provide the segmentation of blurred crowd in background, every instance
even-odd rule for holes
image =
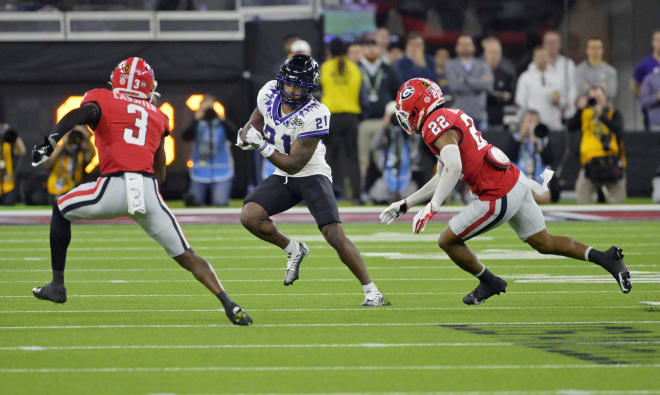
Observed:
[[[538,178],[545,167],[560,166],[564,152],[552,152],[550,132],[563,131],[579,135],[579,170],[574,196],[579,203],[607,202],[622,203],[626,201],[626,160],[623,116],[614,103],[618,93],[629,88],[641,106],[646,132],[660,132],[660,29],[649,37],[651,53],[639,61],[630,78],[629,86],[618,86],[618,72],[604,57],[604,38],[595,36],[585,41],[583,61],[577,63],[563,53],[561,32],[548,29],[541,33],[539,45],[514,59],[504,57],[502,44],[498,35],[478,34],[460,34],[448,45],[428,45],[424,32],[406,32],[391,13],[376,31],[346,40],[336,37],[328,41],[321,57],[321,101],[331,110],[330,135],[325,140],[328,162],[332,168],[335,195],[356,204],[390,202],[406,195],[425,183],[434,174],[436,160],[418,136],[411,137],[401,131],[395,120],[393,100],[401,83],[416,76],[434,80],[443,90],[448,106],[459,108],[471,116],[487,140],[489,131],[507,131],[508,143],[501,147],[529,178]],[[190,173],[190,185],[184,198],[187,205],[228,205],[234,171],[231,148],[238,127],[212,109],[214,98],[207,94],[190,125],[175,131],[187,145],[184,149]],[[63,141],[45,166],[51,171],[42,191],[50,200],[81,182],[84,175],[82,170],[94,154],[89,131],[80,126]],[[27,153],[19,133],[8,124],[1,129],[2,147],[0,154],[0,204],[14,204],[19,200],[13,190],[16,158]],[[140,2],[151,9],[190,9],[231,7],[232,2],[160,1]],[[311,43],[293,33],[284,38],[282,59],[297,53],[312,55]],[[539,203],[557,202],[563,187],[559,173],[546,195],[535,197]],[[426,16],[426,30],[447,21],[431,11]],[[465,202],[471,198],[464,187],[458,187],[451,199]],[[265,160],[261,165],[260,177],[267,177],[275,169]],[[660,203],[660,174],[654,178],[654,200]],[[53,1],[51,7],[68,7],[66,1]],[[273,79],[280,65],[273,64]],[[81,6],[92,2],[73,2]]]

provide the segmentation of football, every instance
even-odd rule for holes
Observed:
[[[263,135],[264,122],[263,118],[261,118],[257,119],[249,120],[243,127],[241,131],[240,136],[242,141],[245,141],[246,135],[250,127],[254,127],[257,131]]]

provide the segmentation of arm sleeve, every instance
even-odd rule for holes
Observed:
[[[421,188],[404,199],[408,208],[409,209],[417,205],[427,202],[433,195],[436,189],[441,174],[443,170],[443,165],[438,161],[437,165],[438,169],[437,173],[424,185]]]
[[[448,144],[442,148],[440,155],[441,159],[444,164],[436,189],[431,200],[432,204],[436,209],[440,207],[447,197],[451,192],[460,178],[462,168],[462,164],[460,156],[460,151],[457,144]]]
[[[53,130],[50,136],[57,141],[58,141],[67,133],[77,125],[88,125],[94,129],[95,129],[101,117],[101,109],[94,103],[90,102],[85,104],[81,107],[73,110],[64,116],[58,123]]]

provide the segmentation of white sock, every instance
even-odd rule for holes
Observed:
[[[365,295],[369,293],[378,292],[380,292],[379,291],[376,285],[372,282],[369,283],[365,285],[362,285],[363,289]]]
[[[588,247],[585,252],[584,258],[588,263],[589,259],[588,256],[590,251],[592,250],[592,247]]]
[[[482,264],[483,268],[482,269],[479,273],[474,276],[478,278],[485,272],[486,268],[485,265]]]
[[[297,252],[298,248],[298,243],[296,242],[292,239],[290,239],[290,241],[288,245],[284,248],[284,250],[287,254],[291,254]]]

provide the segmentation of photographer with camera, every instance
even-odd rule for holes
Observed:
[[[62,138],[61,142],[55,148],[52,155],[43,165],[51,170],[47,182],[47,191],[51,201],[55,201],[58,196],[66,193],[80,184],[83,180],[85,166],[90,162],[93,157],[95,152],[90,139],[90,134],[84,126],[79,125],[75,127],[66,135]]]
[[[619,111],[615,109],[612,102],[608,102],[604,89],[600,85],[589,88],[588,96],[577,101],[578,111],[568,123],[568,129],[572,132],[579,130],[583,133],[580,144],[580,157],[581,167],[576,184],[577,199],[580,204],[596,202],[596,192],[604,187],[606,191],[605,196],[607,203],[624,203],[626,199],[625,169],[626,163],[623,142],[623,120]]]
[[[525,111],[522,117],[519,128],[512,134],[507,147],[507,154],[512,162],[515,163],[526,176],[538,182],[543,183],[541,175],[544,169],[552,167],[554,157],[549,145],[549,128],[544,124],[540,122],[540,116],[538,112],[532,109]],[[533,192],[534,199],[537,203],[542,204],[549,203],[551,199],[551,193],[548,191],[541,195]]]
[[[210,204],[217,206],[228,206],[234,173],[234,164],[231,151],[231,147],[236,139],[237,129],[229,120],[221,116],[214,110],[213,106],[216,100],[212,95],[205,94],[199,108],[194,114],[195,120],[183,131],[182,140],[192,145],[189,163],[193,163],[190,169],[190,187],[184,203],[188,206],[207,205],[207,194],[210,194]]]
[[[26,152],[25,146],[22,140],[16,131],[7,124],[0,124],[0,205],[14,205],[18,199],[15,179],[17,159]]]

